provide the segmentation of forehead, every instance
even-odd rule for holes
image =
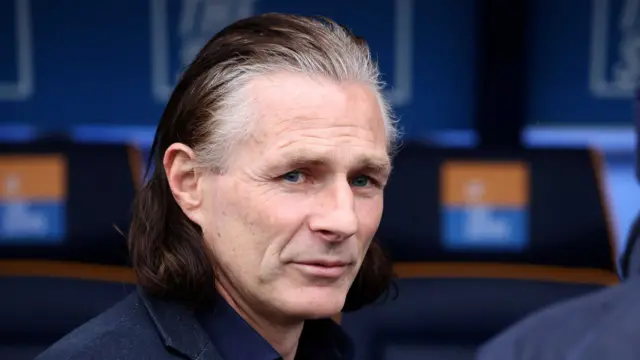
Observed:
[[[253,145],[259,147],[266,153],[297,151],[303,150],[307,154],[314,152],[344,156],[347,151],[351,157],[386,157],[387,137],[381,107],[374,91],[365,84],[353,82],[338,83],[324,78],[313,78],[300,74],[281,73],[273,75],[257,77],[249,84],[248,93],[254,105],[255,115],[252,134]]]

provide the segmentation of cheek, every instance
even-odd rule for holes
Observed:
[[[361,199],[356,202],[356,211],[359,222],[359,233],[365,238],[372,238],[377,230],[381,220],[383,208],[382,196],[366,199]]]
[[[270,204],[266,215],[263,217],[261,225],[268,233],[269,238],[271,239],[270,250],[271,254],[281,254],[288,246],[305,223],[308,212],[308,204],[301,199],[286,195],[276,196]]]
[[[233,269],[231,276],[237,277],[246,274],[255,273],[269,245],[260,222],[262,214],[259,206],[254,199],[246,195],[246,191],[238,191],[237,187],[220,181],[216,190],[219,190],[207,195],[203,208],[205,240],[213,255],[215,263],[224,268]]]
[[[372,199],[365,199],[356,203],[356,210],[359,221],[359,232],[358,237],[361,256],[364,257],[379,226],[382,215],[383,203],[381,196],[379,200],[378,198]]]
[[[294,230],[300,226],[305,220],[309,212],[310,202],[306,202],[302,199],[285,195],[277,198],[269,204],[268,226],[274,229],[278,229],[280,231]]]
[[[253,188],[245,187],[238,192],[233,186],[226,191],[218,191],[215,197],[211,197],[207,209],[207,219],[212,225],[207,235],[207,240],[219,264],[236,269],[247,275],[267,276],[277,271],[281,258],[281,254],[304,220],[304,206],[301,206],[300,201],[287,196],[271,192],[265,193]]]

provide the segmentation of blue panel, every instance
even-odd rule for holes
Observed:
[[[462,250],[481,251],[485,250],[496,251],[521,251],[526,247],[528,240],[528,213],[525,209],[511,208],[504,208],[488,206],[476,207],[459,207],[450,206],[442,208],[442,239],[444,247],[451,250]]]
[[[61,202],[48,202],[40,201],[38,202],[23,201],[11,203],[7,202],[0,203],[0,243],[5,244],[9,244],[14,243],[23,245],[27,243],[50,243],[54,244],[62,241],[65,235],[66,221],[66,214],[65,203]]]
[[[473,2],[467,0],[437,1],[393,0],[319,0],[308,2],[293,0],[193,0],[121,0],[99,1],[69,0],[9,0],[0,2],[0,55],[9,61],[0,61],[0,82],[10,81],[12,86],[0,91],[0,123],[27,124],[53,130],[67,130],[72,126],[83,124],[155,126],[177,76],[185,63],[210,35],[238,17],[254,13],[276,11],[329,16],[346,25],[368,40],[378,60],[406,133],[413,137],[423,136],[426,131],[437,129],[462,129],[470,127],[473,111],[473,72],[475,59],[474,14]],[[189,5],[213,4],[214,12]],[[203,24],[207,25],[203,33],[197,33]]]
[[[18,55],[15,32],[16,27],[15,4],[11,1],[6,1],[0,14],[0,44],[7,45],[0,47],[0,59],[3,59],[0,69],[0,86],[4,87],[16,84],[17,80],[17,61]]]
[[[528,124],[533,125],[548,124],[579,125],[631,125],[633,121],[633,90],[640,74],[640,8],[637,0],[537,0],[532,3],[531,13],[529,79],[529,107]]]
[[[37,139],[38,133],[38,129],[32,126],[26,125],[0,125],[0,141],[5,142],[29,142]]]

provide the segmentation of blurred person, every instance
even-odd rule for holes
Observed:
[[[120,303],[67,335],[42,354],[38,359],[220,359],[233,360],[352,359],[354,350],[350,339],[331,318],[343,311],[355,311],[386,294],[392,278],[391,264],[373,238],[383,211],[383,190],[388,179],[397,132],[389,106],[383,96],[379,73],[365,42],[330,20],[280,14],[265,14],[237,21],[214,36],[186,69],[167,105],[154,138],[150,178],[136,198],[128,237],[131,260],[138,279],[138,290]]]
[[[640,359],[640,347],[638,343],[640,336],[640,307],[637,303],[637,297],[640,292],[640,247],[637,242],[640,235],[640,216],[635,221],[629,234],[627,247],[621,258],[621,271],[625,280],[618,285],[583,296],[556,304],[532,314],[497,336],[479,349],[476,360],[633,360]]]

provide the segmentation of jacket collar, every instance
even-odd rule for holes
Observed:
[[[138,293],[166,347],[183,355],[192,360],[224,360],[212,342],[208,334],[198,320],[194,312],[178,302],[166,300],[150,295],[138,287]],[[305,332],[300,344],[303,349],[318,349],[318,353],[331,351],[329,358],[353,359],[353,342],[332,319],[322,319],[309,322],[314,326],[305,326]],[[307,346],[305,339],[314,343],[322,341],[314,346]],[[307,356],[315,358],[317,354],[304,354]]]
[[[193,312],[183,305],[179,303],[165,300],[150,295],[140,288],[138,288],[137,292],[148,312],[156,328],[163,340],[165,346],[186,356],[192,360],[223,360],[209,339],[207,334],[197,320]]]

